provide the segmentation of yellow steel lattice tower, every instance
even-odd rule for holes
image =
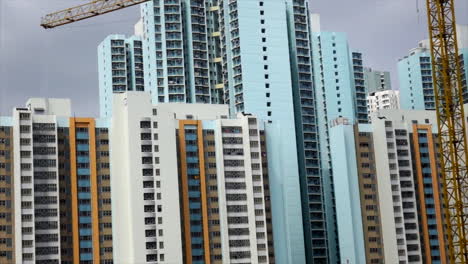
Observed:
[[[143,3],[150,0],[96,0],[89,3],[70,8],[64,10],[49,14],[44,17],[41,22],[41,26],[45,28],[52,28],[82,20],[89,18],[118,10],[124,8]]]
[[[428,21],[431,46],[433,80],[440,141],[439,148],[441,155],[441,168],[445,218],[449,258],[450,263],[468,263],[467,235],[468,227],[468,198],[467,149],[466,131],[462,92],[461,67],[458,52],[454,4],[454,0],[427,0]]]

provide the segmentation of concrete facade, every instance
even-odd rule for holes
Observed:
[[[383,91],[380,91],[372,93],[370,93],[367,97],[367,104],[369,116],[370,116],[374,113],[382,109],[400,109],[400,102],[399,91],[391,90],[387,90]]]
[[[115,95],[111,139],[124,143],[113,145],[111,153],[112,172],[113,204],[114,257],[121,263],[157,262],[162,263],[204,263],[208,262],[219,263],[244,261],[259,263],[274,263],[271,220],[270,201],[266,157],[263,126],[256,118],[249,116],[240,116],[236,119],[228,119],[228,105],[188,104],[165,104],[151,105],[151,94],[131,92]],[[131,138],[141,138],[141,145],[134,144]],[[175,207],[173,201],[179,201]]]

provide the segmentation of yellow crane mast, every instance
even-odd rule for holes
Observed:
[[[42,17],[41,26],[47,29],[56,27],[82,20],[118,10],[149,1],[150,0],[95,0],[95,1],[60,11],[54,13],[48,14],[43,18]]]
[[[439,145],[441,168],[441,183],[443,188],[444,209],[449,258],[449,263],[468,263],[467,233],[468,229],[468,192],[467,149],[466,126],[463,103],[460,59],[458,52],[454,0],[427,0],[427,10],[429,31],[431,47],[433,82],[436,101],[436,107],[439,135]]]
[[[454,0],[426,0],[431,50],[433,79],[440,144],[439,148],[441,156],[441,183],[443,191],[444,209],[449,258],[450,263],[468,264],[468,247],[467,243],[468,231],[468,193],[467,144],[465,118],[463,106],[461,68],[458,52],[454,6]],[[46,15],[40,25],[45,28],[53,28],[146,2],[150,0],[96,0],[89,3]]]

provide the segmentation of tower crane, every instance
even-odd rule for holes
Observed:
[[[94,0],[94,1],[81,5],[73,7],[53,13],[48,14],[42,18],[41,26],[47,29],[72,23],[78,21],[101,15],[107,13],[119,10],[125,8],[143,3],[150,0]]]
[[[466,126],[463,102],[460,57],[459,59],[456,26],[454,0],[426,0],[429,34],[431,46],[432,68],[434,90],[438,123],[441,178],[444,204],[443,204],[448,246],[449,263],[468,263],[468,247],[467,243],[468,231],[468,196],[467,145]]]
[[[450,263],[468,264],[468,170],[467,166],[468,156],[466,128],[462,92],[461,67],[458,53],[455,14],[454,0],[426,0],[429,31],[431,45],[432,67],[434,90],[436,101],[436,110],[438,123],[441,179],[443,198],[443,203],[449,258]],[[41,22],[41,26],[47,29],[57,27],[143,3],[150,0],[95,0],[88,3],[46,15]]]

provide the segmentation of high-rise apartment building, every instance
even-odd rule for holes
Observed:
[[[401,102],[401,109],[429,110],[435,110],[435,97],[432,76],[432,67],[429,40],[424,40],[419,43],[418,47],[411,50],[408,56],[406,56],[398,62],[398,75],[400,84]],[[465,62],[468,57],[468,39],[466,35],[468,31],[468,25],[457,25],[458,43],[462,77],[462,91],[464,99],[464,103],[468,103],[468,93],[466,76],[468,76],[468,63]]]
[[[144,91],[144,70],[142,42],[140,37],[134,36],[127,38],[122,35],[109,35],[98,47],[98,61],[100,109],[100,113],[101,117],[108,117],[112,111],[112,99],[114,93],[129,91]]]
[[[379,200],[386,198],[380,197],[377,188],[376,166],[373,166],[375,159],[375,149],[372,130],[371,126],[367,124],[354,125],[354,134],[357,164],[356,165],[358,172],[360,200],[361,202],[362,227],[366,258],[366,263],[385,263],[384,260],[385,253],[383,249],[382,236],[383,228],[381,223],[380,214]],[[353,140],[349,136],[348,140]]]
[[[112,242],[110,208],[110,199],[103,199],[110,194],[110,182],[97,179],[102,173],[108,173],[109,163],[107,159],[109,146],[106,122],[98,127],[87,125],[87,129],[98,135],[101,141],[96,141],[92,138],[84,138],[85,132],[75,133],[75,126],[83,130],[83,123],[94,123],[94,119],[80,119],[70,118],[71,112],[69,100],[59,99],[30,99],[25,108],[15,108],[12,117],[0,117],[2,134],[0,143],[0,153],[5,153],[9,163],[2,162],[0,154],[0,166],[5,168],[5,172],[0,171],[2,182],[10,184],[8,190],[3,186],[6,196],[0,203],[7,205],[9,216],[6,220],[11,221],[3,223],[1,230],[5,229],[5,248],[1,248],[0,257],[4,257],[4,263],[20,262],[25,263],[92,263],[97,261],[103,263],[112,263]],[[100,150],[98,154],[89,149]],[[73,148],[75,155],[71,158]],[[103,168],[97,168],[97,164]]]
[[[13,158],[14,154],[13,149],[13,139],[12,122],[11,118],[0,117],[0,238],[0,263],[15,263],[15,241],[14,237],[15,227],[14,204],[14,197],[13,186],[14,182],[13,165]]]
[[[61,245],[60,234],[61,228],[59,185],[59,165],[57,115],[70,116],[71,112],[66,101],[47,102],[40,100],[32,100],[27,102],[27,108],[15,108],[13,115],[13,145],[15,150],[14,157],[14,173],[15,177],[14,188],[15,219],[18,219],[15,226],[16,254],[15,258],[17,262],[28,263],[61,263]]]
[[[322,173],[327,232],[330,256],[330,260],[333,264],[340,259],[338,240],[334,191],[333,190],[334,174],[331,153],[332,140],[329,130],[333,120],[340,118],[346,118],[350,123],[367,122],[367,109],[365,115],[362,113],[364,109],[362,107],[366,108],[365,91],[362,91],[363,87],[364,79],[362,71],[362,57],[360,53],[352,52],[349,47],[345,33],[325,32],[314,32],[313,41],[313,54],[317,108],[320,154]],[[358,94],[356,90],[357,83],[361,89]],[[357,110],[358,105],[361,110]]]
[[[314,125],[307,126],[309,122],[314,122],[311,95],[311,74],[307,72],[310,55],[307,43],[300,43],[303,47],[293,44],[297,48],[291,54],[288,38],[288,22],[297,21],[297,27],[306,30],[302,33],[307,35],[307,10],[304,1],[288,1],[287,11],[284,1],[279,0],[267,1],[219,1],[221,45],[221,52],[223,64],[224,98],[229,105],[231,116],[241,113],[251,113],[261,120],[267,121],[266,127],[268,158],[272,202],[273,226],[275,233],[275,258],[278,263],[305,263],[304,235],[302,227],[300,185],[297,145],[291,143],[290,137],[303,122],[306,129],[313,135]],[[299,115],[301,106],[297,104],[296,116],[305,120],[295,125],[293,94],[299,95],[299,89],[303,90],[304,115]],[[303,73],[291,72],[291,56],[306,63],[302,69]],[[311,135],[307,148],[316,147]],[[293,91],[292,79],[304,81],[293,85],[298,90]],[[293,10],[297,11],[299,17],[295,21]],[[300,155],[306,155],[301,148]],[[308,174],[318,173],[317,170]],[[295,100],[301,103],[301,98]]]
[[[425,110],[435,110],[435,100],[434,89],[432,79],[432,68],[430,50],[428,39],[420,42],[418,47],[410,51],[410,55],[402,59],[398,63],[398,73],[400,85],[400,104],[402,109]]]
[[[109,142],[108,124],[107,120],[95,120],[91,118],[69,118],[70,169],[71,175],[70,183],[71,195],[71,207],[73,250],[73,263],[112,263],[112,217],[111,208],[110,185]]]
[[[304,235],[302,230],[301,204],[297,147],[301,148],[301,175],[306,174],[320,182],[316,125],[312,83],[312,63],[310,55],[308,7],[306,1],[270,1],[171,0],[167,1],[150,1],[142,5],[141,12],[142,18],[135,27],[135,31],[142,39],[144,63],[144,90],[151,92],[153,103],[181,102],[186,103],[225,103],[229,105],[231,118],[238,113],[250,113],[265,121],[270,121],[265,129],[275,131],[267,137],[268,149],[272,149],[269,159],[276,161],[270,163],[273,213],[278,220],[273,223],[278,234],[275,238],[279,261],[283,263],[300,263],[305,262]],[[316,209],[322,212],[322,217],[314,217],[314,235],[307,235],[309,248],[313,239],[315,246],[315,257],[327,259],[327,251],[324,213],[322,209]],[[101,94],[101,111],[107,115],[111,112],[110,92]],[[297,134],[302,139],[298,147],[285,137],[294,132],[296,127],[302,131]],[[320,208],[322,197],[321,183],[318,183],[314,199]],[[309,207],[306,180],[302,179],[305,199],[302,207]],[[288,25],[298,28],[289,35],[295,44],[290,47],[288,39]],[[290,50],[293,54],[294,81],[291,76]],[[296,94],[297,108],[294,112],[293,93]],[[301,119],[295,124],[294,113]],[[109,44],[106,50],[112,50]]]
[[[332,143],[332,161],[334,172],[341,172],[333,178],[338,226],[353,225],[352,229],[338,229],[341,261],[353,263],[445,263],[447,260],[445,235],[440,176],[437,166],[438,149],[436,138],[437,128],[435,111],[380,110],[372,115],[371,124],[352,125],[347,119],[336,119],[331,129]],[[346,151],[347,155],[343,157],[343,147],[350,150]]]
[[[276,258],[280,263],[317,263],[336,262],[339,258],[333,208],[332,177],[321,175],[320,151],[317,110],[321,95],[316,97],[315,91],[324,88],[320,83],[314,88],[313,66],[333,65],[324,72],[340,74],[334,78],[340,80],[341,91],[326,99],[330,110],[335,108],[333,104],[339,105],[337,117],[348,111],[352,119],[362,123],[367,122],[366,92],[361,53],[349,51],[346,39],[340,40],[340,61],[314,65],[312,50],[312,25],[307,1],[297,0],[248,1],[244,0],[230,1],[201,0],[196,1],[173,0],[169,1],[151,1],[141,6],[142,19],[136,27],[143,40],[145,90],[151,92],[153,103],[174,102],[199,103],[225,103],[229,105],[230,116],[235,117],[237,113],[249,113],[266,122],[267,147],[270,151],[269,160],[270,181],[272,196],[272,210],[274,219]],[[295,132],[297,144],[291,144],[287,136]],[[323,116],[335,114],[322,112]]]
[[[379,150],[375,154],[375,163],[377,174],[377,187],[380,197],[387,197],[384,199],[379,199],[380,215],[383,230],[383,245],[385,253],[385,262],[398,263],[402,261],[412,263],[418,263],[422,261],[421,242],[420,237],[421,227],[418,223],[418,217],[417,200],[413,170],[410,132],[407,128],[407,124],[414,120],[424,124],[425,115],[416,116],[406,115],[402,121],[402,114],[395,112],[394,116],[387,114],[383,119],[375,118],[372,119],[374,146],[379,146]],[[429,120],[435,123],[435,116]]]
[[[417,188],[417,198],[419,221],[421,228],[420,236],[422,241],[421,250],[423,254],[422,261],[426,263],[448,263],[447,244],[445,238],[444,217],[442,197],[442,188],[441,177],[438,166],[438,159],[437,134],[432,132],[435,128],[436,124],[412,124],[412,144],[414,156],[413,163],[415,167],[413,171]]]
[[[320,156],[319,152],[317,120],[317,105],[313,73],[312,46],[311,42],[313,26],[310,12],[307,1],[286,1],[287,13],[292,85],[293,93],[296,131],[296,143],[297,147],[301,192],[302,214],[306,263],[319,263],[336,262],[336,253],[334,249],[335,239],[327,230],[324,187],[319,160]]]
[[[194,263],[228,263],[233,262],[274,263],[269,190],[265,146],[265,137],[262,123],[252,116],[240,116],[235,119],[228,119],[228,106],[199,104],[151,104],[149,93],[130,93],[115,95],[112,129],[112,139],[123,143],[114,147],[111,155],[113,184],[114,246],[115,258],[123,262]],[[137,139],[140,144],[136,144],[132,139]]]
[[[400,102],[399,91],[393,90],[382,90],[384,91],[379,91],[370,93],[367,97],[367,102],[368,112],[369,116],[371,116],[373,112],[374,113],[382,109],[399,109],[400,107]]]
[[[392,90],[391,84],[390,73],[386,71],[379,71],[371,69],[372,68],[365,67],[364,70],[365,85],[368,94],[381,91]]]
[[[151,1],[142,5],[141,13],[142,15],[145,64],[145,87],[152,92],[154,102],[176,102],[199,103],[211,103],[212,89],[210,78],[210,60],[215,59],[209,55],[209,36],[213,31],[207,28],[213,24],[208,24],[209,10],[208,1],[202,0],[195,1],[181,0],[172,0],[170,1]]]
[[[381,218],[383,229],[383,241],[386,262],[392,262],[405,261],[410,263],[431,262],[445,263],[446,259],[445,250],[445,239],[442,219],[441,190],[440,176],[437,167],[437,151],[435,135],[437,129],[435,112],[429,111],[383,111],[373,118],[374,144],[379,143],[379,151],[375,150],[379,197],[392,197],[392,199],[380,199]]]
[[[346,118],[338,118],[331,121],[329,132],[330,134],[330,154],[332,157],[333,182],[332,183],[335,203],[338,240],[338,244],[340,255],[339,263],[368,263],[366,259],[364,237],[362,221],[360,191],[360,183],[358,175],[358,170],[356,165],[358,160],[356,149],[355,133],[353,124]],[[341,228],[347,226],[351,228]]]
[[[363,64],[362,53],[354,51],[351,53],[352,59],[353,74],[354,84],[354,90],[355,94],[354,94],[356,117],[358,123],[367,123],[368,119],[367,105],[366,98],[368,91],[365,82],[365,77]]]

